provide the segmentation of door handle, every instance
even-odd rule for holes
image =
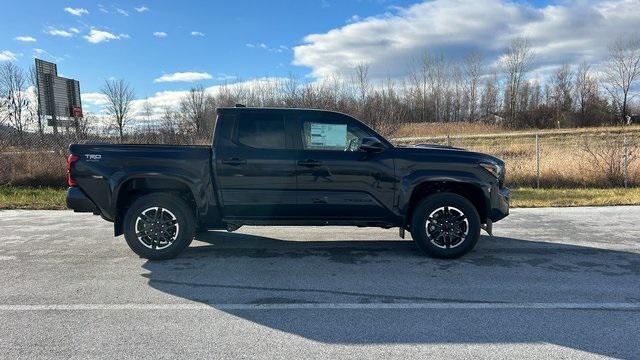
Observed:
[[[308,160],[304,160],[298,161],[298,165],[306,167],[315,167],[320,166],[322,165],[322,161],[317,160],[307,159]]]
[[[237,158],[233,158],[229,159],[226,159],[222,160],[222,164],[230,165],[235,166],[244,165],[246,164],[246,160]]]

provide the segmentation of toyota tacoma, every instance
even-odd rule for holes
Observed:
[[[505,185],[505,163],[494,156],[436,145],[395,146],[362,122],[343,113],[308,109],[250,108],[238,106],[218,109],[211,146],[96,144],[70,144],[67,165],[67,206],[77,212],[92,212],[113,223],[115,236],[122,235],[135,254],[148,259],[168,259],[176,256],[189,245],[198,231],[222,229],[233,231],[244,225],[298,225],[317,226],[332,225],[391,228],[398,227],[402,237],[407,229],[420,250],[433,257],[454,258],[469,252],[478,241],[481,229],[491,233],[492,224],[509,214],[509,192]]]

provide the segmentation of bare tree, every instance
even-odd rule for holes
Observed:
[[[290,73],[286,80],[282,84],[282,90],[284,101],[285,106],[293,107],[297,107],[299,103],[299,91],[300,85],[297,77],[294,73]]]
[[[486,78],[482,91],[481,99],[481,103],[480,105],[482,116],[495,115],[499,110],[499,91],[500,91],[498,79],[498,75],[494,72]]]
[[[31,66],[29,70],[29,79],[32,91],[31,96],[33,101],[32,106],[32,111],[35,115],[36,120],[39,134],[43,137],[44,131],[44,116],[40,113],[41,105],[39,101],[39,87],[40,85],[37,78],[37,72],[35,66]],[[57,133],[57,125],[54,124],[55,128],[54,133]]]
[[[444,97],[448,90],[450,77],[448,63],[442,54],[438,56],[425,59],[427,68],[427,74],[434,105],[434,120],[438,121],[442,120],[446,121],[449,119],[445,117],[444,110]]]
[[[356,89],[357,95],[357,102],[359,105],[358,110],[360,118],[367,123],[371,124],[371,119],[370,108],[367,104],[369,100],[369,95],[371,88],[369,77],[369,66],[363,63],[356,66],[355,70],[355,74],[354,81]]]
[[[88,113],[83,117],[77,119],[76,124],[76,135],[78,139],[85,139],[88,137],[90,128],[88,124],[96,123],[98,120],[94,114]]]
[[[628,113],[628,102],[637,94],[632,92],[640,77],[640,35],[632,38],[620,39],[612,43],[609,47],[609,55],[604,72],[604,87],[610,95],[618,109],[621,121],[623,124]]]
[[[446,103],[450,104],[450,113],[448,117],[450,121],[462,121],[466,115],[468,96],[465,86],[465,73],[461,64],[455,62],[450,64],[450,85],[446,94],[448,98]]]
[[[142,107],[141,112],[145,122],[146,132],[151,132],[155,129],[152,126],[153,107],[152,106],[150,102],[147,97],[142,104]]]
[[[572,94],[573,90],[573,72],[569,64],[563,64],[555,73],[551,81],[552,89],[553,106],[556,113],[556,118],[558,118],[564,113],[571,112],[573,100]]]
[[[191,88],[188,94],[184,97],[180,103],[180,110],[187,124],[197,136],[203,136],[208,133],[207,120],[207,95],[204,88],[201,86]]]
[[[421,60],[410,72],[409,76],[411,85],[409,93],[412,98],[415,107],[419,112],[418,121],[429,121],[428,114],[429,103],[428,92],[428,83],[429,85],[428,72],[429,62],[430,56],[426,53]]]
[[[28,127],[33,115],[30,108],[30,104],[27,91],[27,77],[23,70],[17,66],[12,62],[5,62],[0,67],[0,111],[1,115],[10,126],[16,129],[20,140],[22,142],[24,134]]]
[[[536,79],[531,82],[529,86],[530,90],[529,91],[528,110],[535,110],[539,108],[543,101],[542,94],[542,88],[540,83],[538,79]]]
[[[576,102],[579,113],[579,120],[578,125],[583,126],[587,125],[588,116],[594,99],[597,95],[598,91],[597,83],[591,73],[591,66],[586,62],[582,62],[576,71],[574,83],[574,89],[576,96]]]
[[[504,69],[506,77],[505,99],[506,113],[512,125],[518,126],[517,121],[517,117],[519,109],[519,99],[521,87],[526,79],[526,75],[534,59],[534,55],[527,38],[515,38],[510,44],[506,50],[502,60],[502,65]]]
[[[466,79],[465,90],[468,100],[467,99],[468,111],[468,117],[470,121],[476,120],[478,115],[479,91],[481,77],[483,74],[483,59],[481,54],[475,52],[467,55],[464,60],[464,70]]]
[[[123,131],[129,120],[132,110],[132,104],[135,96],[133,90],[125,80],[120,79],[118,80],[106,80],[100,92],[105,95],[107,102],[105,109],[108,115],[111,117],[112,123],[118,129],[120,140],[122,143],[124,135]]]

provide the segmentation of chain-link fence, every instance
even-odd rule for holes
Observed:
[[[412,138],[396,139],[395,143],[402,144],[436,143],[491,154],[504,160],[507,168],[507,182],[508,186],[557,187],[631,187],[640,185],[640,131],[633,131],[580,132],[562,131],[554,132],[499,134],[463,136],[450,136],[427,138]]]
[[[508,186],[571,187],[631,187],[640,185],[640,127],[632,130],[604,131],[596,130],[585,132],[567,130],[553,132],[500,134],[412,138],[394,139],[399,144],[433,143],[453,146],[495,155],[507,163],[507,182]],[[0,133],[0,185],[25,186],[64,186],[65,182],[67,149],[69,144],[78,142],[119,143],[119,137],[75,134],[73,130],[62,130],[56,135],[49,133],[42,134],[27,132],[19,133],[5,127]],[[122,142],[131,143],[184,144],[208,144],[210,139],[196,137],[192,135],[158,131],[147,131],[126,135]]]
[[[49,186],[60,187],[65,186],[66,172],[66,158],[68,154],[68,146],[72,143],[118,143],[141,144],[145,143],[154,144],[208,144],[211,139],[199,138],[191,134],[155,131],[144,131],[134,134],[127,134],[122,140],[116,136],[102,136],[94,134],[78,134],[72,129],[62,129],[57,133],[18,132],[6,127],[0,127],[0,186]]]

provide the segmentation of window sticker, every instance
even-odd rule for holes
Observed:
[[[309,148],[328,148],[345,149],[347,145],[347,124],[336,124],[314,123],[310,123],[310,139]]]

